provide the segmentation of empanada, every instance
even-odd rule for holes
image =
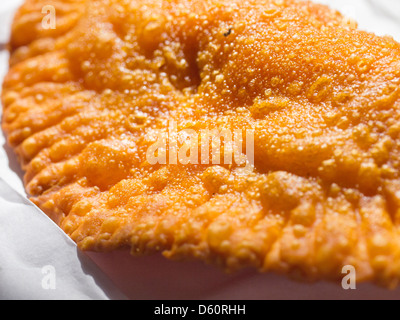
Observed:
[[[400,45],[391,38],[377,36],[357,29],[355,23],[325,6],[298,0],[53,0],[27,0],[17,14],[12,28],[10,70],[4,82],[2,97],[4,112],[2,126],[25,171],[26,188],[32,200],[49,216],[84,250],[107,251],[129,246],[134,256],[161,251],[167,258],[203,260],[231,271],[246,267],[285,273],[307,279],[341,279],[344,265],[354,265],[359,281],[370,280],[394,287],[400,277]],[[169,126],[176,124],[175,142],[181,147],[183,133],[205,130],[252,130],[254,137],[254,165],[246,166],[230,163],[168,161],[172,150]],[[55,6],[56,29],[43,28],[43,5]],[[161,135],[167,144],[153,155],[167,159],[153,164],[147,153]],[[221,156],[230,152],[227,144],[222,148]]]

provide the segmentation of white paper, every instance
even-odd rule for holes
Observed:
[[[387,35],[391,36],[398,41],[400,41],[400,0],[320,0],[315,0],[315,2],[328,5],[332,8],[339,10],[344,15],[357,21],[359,29],[374,33],[381,36],[385,36]]]
[[[89,258],[77,249],[75,244],[46,216],[38,209],[32,205],[22,196],[13,190],[0,177],[0,299],[94,299],[123,299],[124,297]]]
[[[96,253],[82,254],[63,232],[38,209],[25,199],[25,193],[22,182],[22,173],[12,151],[5,144],[5,140],[0,130],[0,299],[123,299],[122,291],[129,299],[375,299],[400,299],[400,290],[391,291],[368,284],[358,285],[356,290],[343,290],[338,283],[319,282],[314,284],[299,283],[275,274],[258,274],[254,271],[245,271],[229,276],[213,266],[207,266],[199,262],[180,262],[168,261],[160,255],[145,257],[131,257],[128,252]],[[400,42],[400,0],[319,0],[318,2],[330,5],[357,21],[361,29],[383,35],[391,35]],[[23,0],[0,0],[0,42],[5,42],[9,33],[9,26],[12,19],[12,10]],[[7,72],[8,54],[3,50],[0,54],[0,78]],[[52,287],[52,272],[55,272],[55,288]],[[118,290],[109,282],[108,278],[112,280]],[[104,271],[99,271],[92,261]]]

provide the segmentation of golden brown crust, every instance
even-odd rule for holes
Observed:
[[[3,94],[4,115],[2,125],[26,172],[26,187],[34,202],[55,221],[85,250],[109,250],[130,245],[133,255],[161,251],[169,258],[183,259],[194,258],[220,265],[229,270],[250,266],[260,270],[290,273],[308,279],[338,279],[343,265],[355,265],[358,280],[372,280],[394,286],[400,277],[400,241],[398,228],[400,220],[400,136],[400,45],[394,41],[357,30],[352,22],[324,6],[295,0],[126,1],[122,0],[53,1],[61,16],[59,28],[53,32],[39,28],[39,9],[47,1],[29,0],[19,12],[13,25],[11,69],[5,80]],[[237,167],[210,165],[150,165],[146,160],[146,151],[153,142],[149,133],[165,128],[172,119],[180,129],[251,128],[255,130],[255,170],[244,173]]]

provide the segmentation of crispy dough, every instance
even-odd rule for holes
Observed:
[[[46,213],[84,250],[106,251],[128,246],[135,255],[160,251],[168,258],[202,260],[233,270],[250,266],[260,270],[282,272],[308,279],[339,279],[344,265],[354,265],[358,280],[370,280],[394,286],[400,277],[400,145],[400,45],[393,40],[357,30],[354,23],[327,7],[297,0],[212,0],[190,1],[90,0],[28,0],[15,17],[11,42],[11,69],[5,80],[2,97],[4,108],[2,126],[26,171],[25,183],[32,200]],[[180,129],[251,128],[255,130],[255,169],[244,173],[238,166],[181,164],[153,165],[146,161],[146,151],[154,141],[148,137],[158,129],[165,129],[172,119]],[[41,6],[53,4],[57,14],[57,29],[43,30]]]

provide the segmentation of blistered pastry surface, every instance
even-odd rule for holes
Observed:
[[[25,183],[32,200],[62,228],[82,249],[105,251],[127,246],[137,255],[160,251],[170,258],[203,260],[231,270],[249,266],[265,271],[273,270],[311,279],[338,279],[343,265],[354,265],[359,279],[371,279],[393,285],[400,275],[399,230],[400,187],[399,170],[400,45],[394,41],[357,30],[354,23],[324,6],[298,1],[223,1],[116,1],[51,1],[57,12],[57,29],[43,29],[41,8],[50,1],[28,0],[16,16],[12,31],[10,69],[4,83],[2,127],[26,171]],[[249,171],[234,165],[192,164],[150,164],[145,155],[155,141],[156,133],[167,128],[173,122],[179,130],[254,129],[254,168]]]

